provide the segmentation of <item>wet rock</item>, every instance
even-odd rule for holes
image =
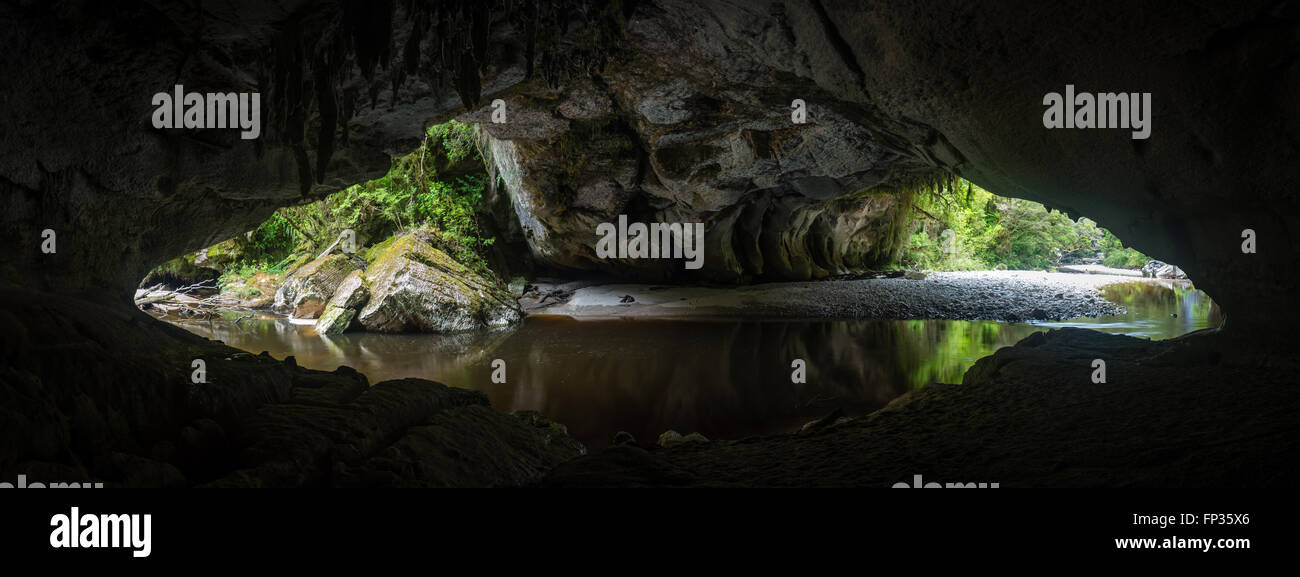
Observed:
[[[1157,278],[1166,279],[1183,279],[1187,278],[1186,273],[1174,265],[1165,265],[1156,271],[1154,276]]]
[[[324,312],[317,321],[316,330],[318,334],[340,334],[348,330],[357,316],[357,312],[369,299],[369,290],[366,286],[360,270],[354,270],[344,279],[327,304]]]
[[[328,305],[344,308],[356,309],[364,305],[369,299],[370,294],[363,277],[361,270],[353,270],[339,285]]]
[[[527,280],[521,277],[513,278],[508,285],[508,290],[514,297],[518,298],[524,295],[525,292],[528,285]]]
[[[1140,269],[1144,277],[1155,278],[1157,272],[1167,264],[1157,260],[1150,260]]]
[[[326,305],[348,275],[360,267],[348,254],[333,254],[311,261],[290,274],[276,292],[273,308],[277,312],[301,319],[316,319],[324,312]]]
[[[363,277],[370,290],[370,298],[356,318],[366,330],[380,332],[450,332],[513,324],[522,318],[518,305],[510,293],[495,280],[482,276],[456,261],[434,246],[435,241],[428,231],[418,230],[394,240],[378,254],[365,272]]]
[[[338,307],[339,306],[327,306],[324,313],[320,316],[315,325],[317,333],[323,335],[340,334],[348,330],[356,316],[357,312],[355,309]]]
[[[1183,279],[1187,278],[1186,273],[1176,266],[1157,260],[1152,260],[1142,267],[1141,272],[1144,277],[1167,279]]]
[[[904,278],[911,280],[924,280],[927,278],[927,274],[923,272],[919,271],[915,271],[909,270],[904,273]]]

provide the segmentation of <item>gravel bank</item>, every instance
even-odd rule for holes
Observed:
[[[633,284],[608,284],[570,288],[539,283],[536,295],[550,298],[525,298],[521,302],[529,314],[565,315],[578,318],[720,316],[730,317],[931,319],[1052,320],[1123,313],[1123,308],[1102,298],[1098,289],[1107,284],[1144,281],[1132,277],[1020,271],[936,272],[921,280],[898,278],[762,284],[731,288],[691,287]]]

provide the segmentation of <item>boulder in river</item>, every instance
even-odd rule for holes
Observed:
[[[1162,279],[1184,279],[1188,276],[1180,268],[1174,265],[1165,265],[1155,272],[1155,277]]]
[[[356,310],[354,309],[331,306],[327,306],[325,310],[317,320],[315,325],[317,333],[322,335],[335,334],[340,334],[348,330],[356,316]]]
[[[435,247],[435,240],[428,231],[418,230],[393,240],[381,250],[363,276],[369,287],[370,297],[366,305],[359,310],[358,320],[366,330],[380,332],[449,332],[513,324],[522,318],[517,302],[500,283],[475,272]]]
[[[292,273],[276,291],[274,311],[290,314],[295,318],[304,319],[318,319],[324,311],[326,305],[348,275],[360,267],[351,256],[344,254],[335,254],[322,257],[308,263]]]
[[[316,330],[318,334],[339,334],[345,332],[352,324],[357,315],[358,310],[368,302],[370,294],[362,275],[362,271],[358,269],[353,271],[341,282],[316,323]]]

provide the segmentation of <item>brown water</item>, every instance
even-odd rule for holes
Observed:
[[[579,320],[533,317],[513,328],[451,335],[393,335],[364,333],[319,337],[310,325],[296,325],[270,314],[235,324],[236,312],[211,321],[164,318],[195,333],[253,353],[268,351],[277,358],[293,355],[301,366],[327,371],[346,364],[365,374],[372,383],[403,377],[419,377],[486,392],[495,407],[505,410],[534,409],[567,426],[572,434],[589,447],[607,446],[615,433],[625,429],[642,442],[653,442],[662,431],[699,432],[710,438],[735,438],[795,430],[802,424],[841,406],[848,414],[862,414],[878,409],[907,390],[935,382],[957,383],[974,361],[1046,327],[1077,326],[1150,338],[1166,338],[1220,324],[1218,309],[1203,293],[1187,285],[1130,283],[1108,287],[1106,297],[1129,308],[1127,315],[1051,323],[1015,324],[988,321],[878,320],[757,321],[753,320]],[[807,383],[792,383],[793,360],[806,361]],[[492,382],[493,359],[506,361],[506,383]]]

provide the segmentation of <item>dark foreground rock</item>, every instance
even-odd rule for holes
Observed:
[[[414,378],[369,385],[364,376],[344,366],[330,373],[299,368],[295,362],[242,352],[153,319],[124,303],[108,304],[27,292],[0,291],[0,479],[12,480],[22,473],[33,481],[102,482],[109,486],[510,486],[528,483],[559,463],[585,451],[558,426],[532,416],[517,417],[491,409],[484,395]],[[205,361],[205,383],[191,383],[196,358]]]
[[[315,376],[301,379],[288,402],[264,405],[247,423],[251,444],[240,453],[240,461],[252,464],[207,484],[211,486],[414,486],[437,487],[474,486],[515,486],[526,482],[559,463],[583,453],[584,448],[559,428],[540,426],[522,416],[505,414],[491,408],[484,394],[419,379],[390,380],[367,388],[364,377],[344,368],[329,376]]]
[[[1154,342],[1078,329],[1063,329],[1034,335],[977,362],[960,385],[935,384],[907,394],[876,413],[810,429],[806,433],[685,445],[648,451],[630,445],[611,448],[560,465],[541,482],[542,486],[837,486],[888,487],[920,475],[928,482],[997,482],[1002,487],[1086,486],[1153,487],[1291,486],[1300,481],[1300,445],[1294,417],[1300,409],[1292,361],[1241,350],[1217,334],[1199,333],[1175,340]],[[1093,384],[1091,362],[1098,358],[1107,360],[1107,383]]]

